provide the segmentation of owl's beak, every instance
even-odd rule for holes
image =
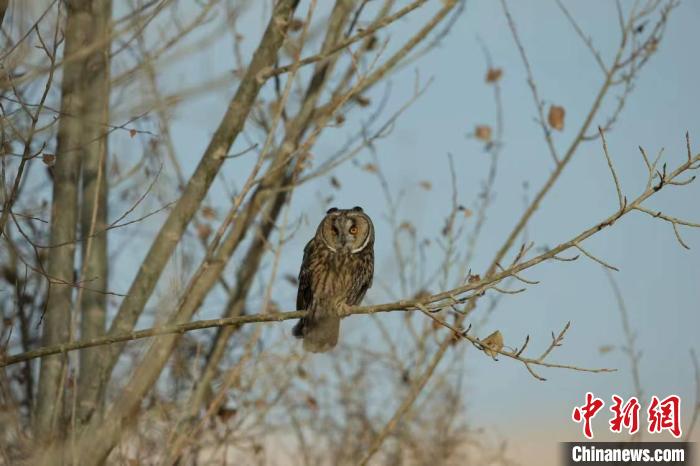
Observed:
[[[339,232],[338,237],[338,243],[340,246],[339,250],[348,253],[352,252],[354,241],[354,236],[348,233],[349,225],[343,223],[343,219],[338,219],[335,224],[336,230]]]
[[[341,235],[340,242],[343,251],[348,252],[352,249],[353,240],[351,236],[352,235],[350,235],[346,233],[342,233]]]
[[[343,239],[343,249],[347,252],[351,252],[352,250],[352,246],[355,242],[355,239],[351,236],[353,235],[346,235]]]

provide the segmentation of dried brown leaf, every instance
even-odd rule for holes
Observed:
[[[419,301],[429,297],[431,295],[430,291],[425,289],[420,289],[413,297],[414,300],[419,300]]]
[[[370,105],[371,104],[371,100],[367,97],[358,95],[353,99],[362,107],[366,107]]]
[[[564,129],[565,113],[564,107],[553,105],[549,108],[548,118],[548,122],[551,127],[556,130],[561,131]]]
[[[217,415],[221,420],[222,422],[226,422],[233,418],[237,413],[237,409],[233,408],[220,407],[217,413]]]
[[[372,35],[367,39],[366,46],[367,51],[371,51],[375,49],[378,42],[378,39],[376,35]]]
[[[207,206],[205,206],[202,210],[202,217],[208,220],[212,220],[217,218],[217,213],[215,209],[211,207]]]
[[[657,50],[658,46],[658,40],[654,38],[653,38],[645,45],[645,49],[648,54],[654,53]]]
[[[371,173],[377,173],[378,171],[378,167],[374,164],[370,163],[366,163],[362,168],[364,170]]]
[[[295,32],[299,31],[303,28],[304,24],[303,20],[296,18],[294,18],[290,21],[289,26],[289,30],[293,32]]]
[[[485,353],[493,358],[497,356],[498,352],[502,350],[504,345],[503,337],[500,331],[496,330],[491,334],[483,340],[480,341],[480,342],[484,348]]]
[[[501,68],[489,68],[487,72],[486,78],[486,82],[489,83],[494,83],[500,80],[502,76],[503,72]]]
[[[414,225],[410,222],[408,221],[403,221],[399,226],[399,230],[402,230],[407,232],[412,235],[416,235],[416,229]]]
[[[211,235],[212,231],[212,229],[210,225],[204,223],[197,225],[197,234],[200,239],[205,240]]]
[[[49,166],[53,166],[55,163],[56,158],[55,154],[47,153],[43,153],[42,156],[42,160],[45,165]]]
[[[309,408],[313,410],[317,410],[318,408],[318,404],[317,399],[310,395],[307,395],[306,400],[306,402]]]
[[[479,125],[475,127],[474,136],[478,139],[485,142],[490,142],[492,138],[492,130],[490,126],[486,125]]]

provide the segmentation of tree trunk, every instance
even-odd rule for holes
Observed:
[[[83,142],[85,149],[82,162],[82,188],[81,211],[82,262],[81,279],[89,282],[89,289],[81,289],[79,304],[81,315],[81,339],[98,337],[105,332],[108,280],[108,255],[106,227],[108,186],[106,172],[108,152],[108,134],[110,91],[110,26],[112,7],[112,0],[92,0],[93,35],[92,40],[101,45],[86,58],[86,80],[84,92],[85,97]],[[105,362],[106,352],[104,348],[82,350],[80,354],[80,369],[78,381],[78,391],[77,416],[80,423],[86,422],[95,411],[99,412],[104,400],[100,400],[99,379],[100,369]]]
[[[61,114],[65,116],[60,119],[58,129],[50,233],[50,244],[59,246],[50,248],[48,262],[49,288],[47,305],[43,323],[42,345],[50,345],[68,341],[70,337],[72,301],[75,277],[74,264],[80,166],[83,151],[81,134],[84,127],[82,118],[85,102],[83,87],[85,60],[68,60],[64,65],[61,87]],[[64,388],[67,368],[65,355],[55,355],[41,359],[39,383],[35,413],[35,437],[44,441],[51,441],[55,435],[63,412]],[[89,1],[69,1],[66,7],[65,43],[64,57],[72,56],[90,43],[90,34],[93,24]]]

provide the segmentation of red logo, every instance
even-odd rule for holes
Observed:
[[[648,431],[651,433],[659,433],[667,429],[675,438],[680,438],[681,434],[680,419],[680,408],[681,400],[679,396],[675,395],[671,395],[660,401],[657,396],[653,396],[647,411],[648,415]]]
[[[650,434],[660,433],[666,430],[678,439],[682,435],[680,415],[681,398],[676,395],[670,395],[661,400],[656,396],[652,396],[647,409],[647,429]],[[631,397],[626,401],[618,395],[612,395],[612,404],[609,409],[613,414],[608,424],[611,432],[620,433],[625,430],[631,435],[639,431],[640,425],[640,414],[641,406],[639,400],[635,397]],[[589,439],[593,439],[592,420],[605,405],[603,400],[594,396],[592,392],[586,392],[585,403],[581,406],[574,407],[572,414],[573,421],[577,423],[583,423],[582,429],[585,437]]]
[[[632,397],[623,405],[623,399],[616,395],[612,395],[612,399],[614,403],[610,408],[614,415],[614,416],[609,422],[611,432],[620,433],[623,427],[627,429],[630,435],[635,434],[639,429],[639,418],[640,404],[636,397]]]
[[[575,407],[572,414],[572,418],[575,422],[580,423],[583,421],[583,434],[589,439],[593,438],[591,423],[592,418],[597,414],[599,410],[603,408],[604,404],[603,400],[594,396],[591,392],[586,392],[586,403],[582,406]]]

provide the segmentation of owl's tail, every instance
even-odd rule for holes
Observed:
[[[325,312],[316,312],[312,311],[309,316],[303,318],[297,323],[292,332],[295,337],[299,338],[303,338],[303,348],[307,351],[316,353],[327,352],[336,346],[339,338],[340,318],[336,315],[329,315]]]

